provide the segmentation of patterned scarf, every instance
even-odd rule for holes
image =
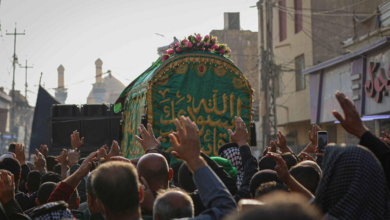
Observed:
[[[384,172],[380,164],[373,154],[364,147],[353,145],[328,145],[325,151],[323,163],[323,177],[317,189],[315,201],[329,219],[390,219],[390,197]]]
[[[236,182],[237,184],[237,188],[241,188],[240,187],[243,181],[243,176],[244,174],[242,161],[238,145],[234,143],[230,143],[223,145],[218,152],[219,156],[223,158],[228,159],[237,170],[237,178]]]
[[[31,219],[36,220],[54,220],[71,219],[75,219],[71,212],[67,207],[67,204],[62,201],[58,202],[49,203],[45,204],[36,208],[31,215]]]

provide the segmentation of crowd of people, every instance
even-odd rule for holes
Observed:
[[[166,220],[171,219],[296,219],[390,219],[390,136],[383,131],[384,138],[378,138],[371,133],[363,123],[352,101],[341,92],[336,92],[335,95],[343,110],[344,116],[336,111],[332,112],[346,131],[360,139],[360,145],[330,144],[326,147],[324,153],[317,152],[317,132],[321,130],[319,126],[314,125],[309,133],[310,142],[302,152],[295,154],[287,145],[285,136],[279,131],[277,140],[271,141],[261,158],[255,158],[248,144],[248,133],[244,121],[239,117],[235,117],[235,129],[228,132],[232,142],[221,147],[218,152],[219,157],[210,157],[201,151],[198,126],[187,117],[183,116],[173,121],[177,130],[168,136],[174,150],[170,153],[181,162],[170,163],[170,156],[160,149],[161,138],[156,138],[149,123],[146,129],[142,124],[138,129],[137,139],[146,153],[140,158],[130,160],[122,156],[120,146],[115,140],[110,147],[104,146],[84,158],[80,158],[84,140],[76,130],[71,136],[72,149],[64,150],[57,156],[51,156],[46,145],[41,145],[34,156],[34,164],[26,161],[23,145],[14,143],[9,146],[9,152],[0,157],[0,220],[38,219],[105,219],[109,220],[140,219]]]

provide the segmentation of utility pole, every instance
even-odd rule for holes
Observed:
[[[25,68],[25,97],[27,101],[27,91],[28,87],[27,78],[28,80],[27,75],[27,69],[29,68],[33,68],[33,66],[28,66],[27,63],[27,59],[26,61],[26,65],[24,66],[20,66],[21,68]]]
[[[27,89],[28,87],[27,78],[28,80],[27,75],[27,69],[29,68],[33,68],[33,66],[28,66],[27,61],[26,59],[26,65],[24,66],[20,66],[21,68],[25,68],[25,94],[26,102],[28,102],[27,99]],[[25,134],[24,141],[24,145],[27,149],[27,131],[28,133],[27,125],[27,117],[25,117]]]
[[[276,66],[274,62],[273,41],[273,7],[275,3],[271,0],[268,0],[268,18],[267,22],[269,30],[267,33],[268,33],[269,37],[267,37],[267,39],[269,46],[267,49],[269,58],[268,70],[269,79],[268,84],[269,82],[269,108],[267,109],[269,112],[269,122],[270,126],[269,129],[269,133],[268,135],[270,140],[272,139],[276,140],[277,136],[278,129],[277,120],[276,103],[275,90],[276,70]]]
[[[267,146],[271,140],[275,139],[277,131],[276,101],[274,88],[275,82],[275,69],[273,49],[273,4],[272,0],[260,0],[257,4],[259,12],[259,20],[260,48],[261,52],[260,56],[261,70],[260,68],[261,80],[261,86],[262,100],[261,109],[265,111],[261,113],[262,119],[262,126],[263,147]],[[264,9],[265,11],[265,23],[264,20]],[[264,33],[264,22],[266,26]],[[266,36],[265,39],[266,42],[264,42],[264,36]]]
[[[14,35],[14,46],[13,65],[13,76],[12,87],[12,91],[11,98],[12,96],[11,114],[10,126],[11,130],[11,139],[13,142],[14,138],[15,128],[14,128],[15,110],[15,65],[17,61],[16,50],[16,36],[19,35],[25,35],[25,33],[17,33],[16,24],[15,22],[15,28],[14,33],[6,33],[6,35]]]

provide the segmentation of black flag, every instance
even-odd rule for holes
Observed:
[[[38,95],[35,108],[31,134],[29,154],[35,154],[35,149],[38,148],[42,144],[48,144],[50,139],[49,134],[49,124],[48,120],[51,114],[51,109],[52,105],[61,103],[58,100],[50,95],[43,87],[39,86]]]

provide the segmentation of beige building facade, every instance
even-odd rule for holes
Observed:
[[[259,79],[260,75],[258,71],[258,64],[259,60],[258,53],[258,33],[246,30],[242,30],[240,26],[240,13],[234,13],[228,12],[224,14],[224,30],[211,30],[210,35],[217,37],[220,43],[226,43],[231,49],[231,55],[230,59],[236,64],[247,78],[251,85],[252,89],[256,90],[254,93],[253,104],[253,119],[258,126],[259,124],[259,103],[260,105]]]
[[[258,45],[261,46],[261,35],[260,8],[263,8],[264,20],[263,27],[266,32],[266,4],[272,4],[272,37],[275,68],[275,78],[274,90],[276,97],[276,105],[278,129],[286,135],[289,146],[298,151],[309,142],[308,133],[311,127],[311,108],[314,103],[310,102],[309,76],[301,74],[303,70],[348,52],[343,47],[342,42],[349,38],[355,38],[367,32],[367,24],[355,21],[363,15],[371,16],[376,9],[384,0],[374,0],[357,4],[347,0],[308,1],[300,0],[261,0],[257,3],[259,19],[259,30]],[[320,123],[321,128],[328,131],[329,141],[338,143],[342,143],[348,138],[341,126],[333,123]],[[270,35],[264,34],[265,38]],[[262,67],[260,62],[259,71]],[[262,131],[260,126],[260,135]]]

